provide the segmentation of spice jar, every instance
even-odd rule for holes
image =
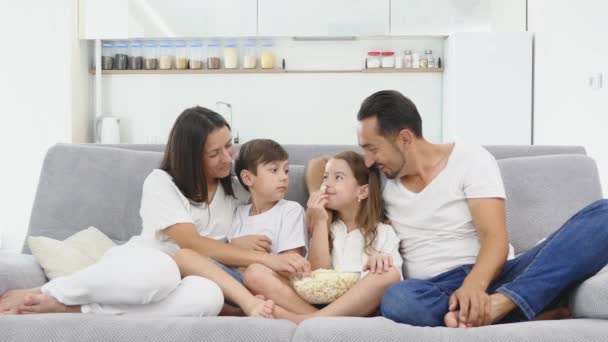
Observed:
[[[220,45],[218,41],[210,41],[207,46],[208,49],[207,66],[208,69],[220,69],[221,67],[220,50],[219,52],[220,46]]]
[[[431,51],[430,49],[425,51],[427,62],[427,67],[430,68],[434,68],[436,67],[434,58],[432,54],[432,49]]]
[[[188,68],[189,60],[188,52],[186,43],[182,41],[179,41],[175,43],[175,68],[178,69],[186,69]]]
[[[367,68],[380,68],[381,66],[381,56],[380,58],[381,53],[376,51],[371,51],[367,53],[367,57],[366,62]]]
[[[428,68],[428,61],[426,53],[425,55],[420,56],[420,68]]]
[[[190,43],[190,51],[189,68],[192,69],[201,69],[203,68],[204,60],[203,43],[199,41],[195,41]]]
[[[128,66],[128,44],[125,42],[119,42],[115,44],[115,49],[114,68],[117,70],[126,70]]]
[[[113,44],[110,42],[103,42],[102,45],[102,49],[101,64],[102,70],[112,70],[114,65],[114,55]]]
[[[403,63],[403,67],[406,68],[412,68],[412,54],[410,50],[406,50],[405,52],[404,50]]]
[[[275,60],[275,58],[273,50],[273,45],[272,41],[266,41],[261,44],[261,54],[260,56],[261,68],[266,69],[270,69],[274,68]]]
[[[420,57],[419,53],[413,53],[412,56],[412,68],[420,68]]]
[[[244,44],[244,48],[242,62],[242,67],[245,69],[255,69],[257,64],[257,59],[256,42],[254,41],[248,41]]]
[[[382,68],[394,68],[395,66],[395,59],[394,52],[392,51],[385,51],[380,55],[382,55],[382,59],[381,64]]]
[[[131,42],[129,49],[128,67],[132,70],[139,70],[143,69],[143,60],[142,43],[137,41],[133,41],[135,42]]]
[[[238,44],[233,41],[229,41],[224,44],[223,52],[224,60],[224,67],[227,69],[234,69],[238,68]]]
[[[160,48],[159,69],[163,70],[172,69],[174,66],[175,54],[174,47],[173,43],[169,42],[163,42],[160,44]]]
[[[153,41],[148,41],[144,43],[144,69],[149,70],[154,70],[158,68],[158,50],[157,52],[158,47],[157,43]]]

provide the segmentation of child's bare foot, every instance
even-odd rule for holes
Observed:
[[[40,294],[41,292],[39,288],[33,288],[31,289],[17,289],[11,290],[4,292],[0,298],[0,315],[4,315],[19,314],[19,307],[24,304],[27,295],[32,294]]]
[[[551,320],[570,319],[574,317],[572,315],[568,308],[556,308],[558,309],[549,310],[541,313],[534,318],[534,320]]]
[[[70,307],[63,304],[59,302],[53,297],[43,294],[27,294],[25,301],[19,308],[19,312],[22,314],[54,313],[58,313],[77,312],[76,307]]]
[[[257,296],[255,296],[247,303],[241,307],[244,312],[247,316],[254,317],[270,318],[274,318],[273,314],[275,307],[274,301],[270,300],[266,300]]]

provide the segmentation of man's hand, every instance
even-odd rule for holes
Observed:
[[[249,235],[243,236],[238,238],[232,239],[230,243],[235,246],[239,247],[243,249],[262,252],[271,253],[272,240],[266,236],[262,235]]]
[[[449,303],[449,311],[460,311],[458,315],[458,322],[466,324],[467,327],[477,327],[491,324],[491,318],[490,311],[491,307],[490,302],[490,297],[483,288],[469,285],[466,282],[450,296]]]
[[[297,276],[300,277],[304,274],[312,272],[311,271],[310,263],[305,258],[298,254],[294,253],[287,253],[283,254],[268,254],[264,260],[263,264],[277,272],[288,272],[293,273]]]
[[[368,270],[372,273],[376,273],[381,274],[389,271],[390,267],[393,267],[393,260],[392,256],[388,255],[378,254],[374,254],[369,257],[367,262],[364,266],[362,270],[364,272]]]

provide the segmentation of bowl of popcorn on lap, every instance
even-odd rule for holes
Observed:
[[[343,271],[340,269],[318,269],[301,277],[290,277],[291,283],[294,289],[298,295],[310,304],[328,304],[334,301],[353,287],[360,278],[362,272],[354,271]]]

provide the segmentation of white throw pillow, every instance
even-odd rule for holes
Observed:
[[[66,276],[83,269],[93,264],[99,260],[107,250],[115,246],[113,241],[95,227],[90,227],[75,234],[63,241],[53,239],[45,237],[28,237],[28,245],[32,253],[43,269],[48,279]]]

